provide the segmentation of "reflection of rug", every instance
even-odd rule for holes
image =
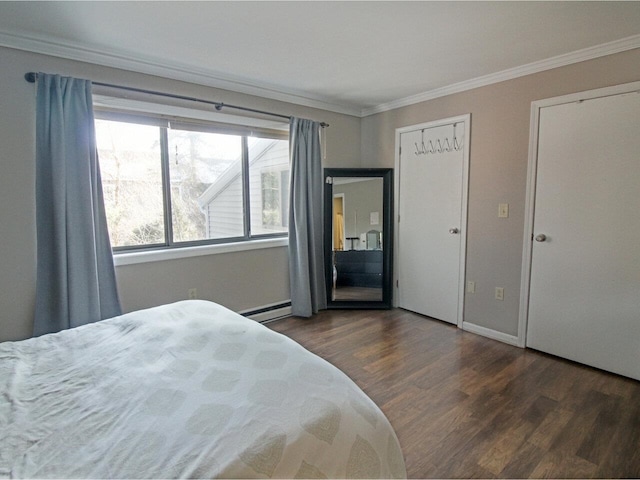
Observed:
[[[333,296],[334,300],[368,301],[383,301],[382,288],[357,287],[340,286],[334,288]]]

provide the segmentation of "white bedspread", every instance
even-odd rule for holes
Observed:
[[[402,477],[406,475],[403,458],[394,432],[382,412],[345,374],[286,337],[211,302],[187,301],[137,312],[43,337],[0,344],[0,477],[153,478],[183,477],[214,478],[247,478]]]

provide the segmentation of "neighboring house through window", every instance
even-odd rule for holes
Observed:
[[[171,121],[158,117],[105,112],[96,110],[96,132],[107,218],[113,250],[184,246],[238,241],[287,235],[289,159],[289,146],[286,132],[193,122],[183,120]]]
[[[262,199],[262,223],[264,228],[271,228],[286,231],[288,226],[288,218],[287,211],[289,191],[289,170],[288,165],[283,168],[282,166],[263,169],[261,173]]]
[[[288,182],[289,162],[289,148],[288,141],[268,138],[248,138],[248,177],[250,202],[251,236],[288,232],[286,221],[283,223],[282,217],[288,217],[288,197],[283,201],[279,198],[276,206],[268,187],[265,191],[265,181],[268,185],[270,180],[264,178],[264,172],[285,172]],[[242,226],[242,196],[244,177],[242,173],[242,163],[238,163],[227,169],[222,177],[208,188],[198,199],[199,205],[206,217],[205,222],[208,234],[212,237],[218,235],[228,236]],[[277,222],[272,220],[277,216]],[[288,191],[288,184],[284,189]]]

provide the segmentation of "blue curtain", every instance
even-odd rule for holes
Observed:
[[[90,81],[39,73],[37,83],[36,116],[36,211],[37,233],[37,273],[34,336],[54,332],[122,314],[116,284],[112,253],[107,227],[96,147],[91,89]]]
[[[309,317],[320,310],[326,308],[326,290],[324,268],[323,229],[323,183],[320,140],[320,124],[310,120],[300,119],[293,117],[290,122],[291,163],[289,230],[289,262],[292,310],[293,315],[305,317]]]

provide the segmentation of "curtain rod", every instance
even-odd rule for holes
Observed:
[[[214,106],[216,110],[220,111],[224,108],[228,108],[277,117],[289,120],[292,118],[291,116],[260,110],[240,106],[205,100],[194,97],[185,96],[138,88],[98,82],[92,82],[93,85],[118,89],[140,93],[161,96],[175,99],[184,100],[212,105]],[[38,73],[34,72],[27,72],[24,76],[25,80],[30,83],[35,83],[38,77]],[[321,121],[320,126],[323,127],[329,127],[329,124]]]

